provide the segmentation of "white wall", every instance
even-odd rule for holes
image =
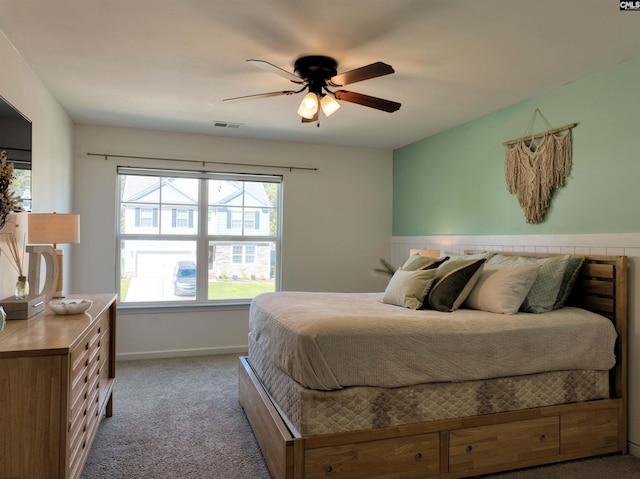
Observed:
[[[461,253],[466,249],[478,249],[523,252],[560,253],[565,254],[622,255],[628,256],[628,295],[629,299],[628,334],[628,347],[629,409],[629,450],[631,454],[640,457],[640,386],[640,301],[637,296],[640,291],[640,234],[584,234],[562,235],[503,235],[488,236],[484,235],[399,237],[392,237],[392,262],[396,265],[401,264],[409,255],[409,250],[413,248],[427,248],[444,250],[454,253]]]
[[[115,222],[116,166],[121,165],[190,168],[203,169],[202,164],[126,159],[110,159],[88,156],[87,152],[153,157],[311,167],[317,167],[318,171],[294,171],[240,166],[219,166],[220,171],[283,174],[283,200],[282,290],[377,292],[384,289],[385,281],[370,274],[380,257],[388,258],[391,233],[392,152],[383,150],[333,147],[282,142],[275,142],[92,126],[76,126],[74,152],[75,166],[74,211],[81,214],[81,243],[73,246],[73,282],[68,290],[78,292],[115,292]],[[120,358],[244,351],[247,345],[248,307],[239,308],[167,309],[157,308],[152,311],[118,309],[117,351]]]
[[[67,114],[52,96],[2,32],[0,30],[0,95],[32,121],[32,182],[33,212],[49,212],[56,211],[62,213],[71,212],[72,173],[72,157],[71,152],[72,144],[73,126]],[[6,297],[13,293],[16,280],[16,274],[4,259],[0,259],[0,298]],[[67,245],[61,246],[67,256],[64,261],[67,267],[70,263]]]

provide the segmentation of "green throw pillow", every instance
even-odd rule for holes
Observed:
[[[445,312],[450,312],[459,308],[468,296],[473,288],[478,279],[486,261],[485,258],[471,260],[461,259],[452,259],[440,265],[436,271],[436,277],[435,284],[431,287],[428,297],[428,303],[431,308]]]
[[[579,274],[581,268],[584,263],[585,259],[584,257],[570,257],[562,279],[560,289],[553,308],[554,310],[563,307],[570,294]]]
[[[448,259],[448,257],[439,258],[427,257],[422,256],[418,254],[415,254],[410,256],[400,268],[401,269],[407,271],[412,271],[429,269],[436,268],[442,263]]]

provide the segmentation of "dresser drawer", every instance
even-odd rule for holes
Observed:
[[[521,462],[524,463],[533,459],[559,454],[559,419],[556,415],[551,417],[513,422],[508,424],[501,424],[468,428],[451,431],[449,439],[449,471],[457,473],[508,464],[514,466]]]
[[[71,352],[71,380],[68,440],[69,455],[68,464],[68,477],[73,478],[79,477],[96,429],[99,423],[101,371],[108,368],[110,335],[109,320],[109,315],[105,313],[98,318],[80,342]]]

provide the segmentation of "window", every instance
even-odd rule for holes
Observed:
[[[277,290],[280,241],[281,176],[206,173],[202,172],[152,170],[120,167],[118,171],[119,196],[119,227],[117,231],[119,276],[118,292],[120,304],[211,304],[222,302],[249,300],[259,293]]]
[[[232,245],[232,262],[235,264],[254,264],[256,256],[256,245]]]

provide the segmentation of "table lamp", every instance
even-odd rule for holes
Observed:
[[[53,297],[58,298],[65,297],[63,286],[63,251],[57,248],[57,244],[68,244],[80,242],[80,230],[79,226],[80,218],[78,214],[59,214],[54,212],[42,214],[36,213],[29,213],[28,218],[28,242],[31,244],[52,244],[56,254],[58,269],[57,279]]]

